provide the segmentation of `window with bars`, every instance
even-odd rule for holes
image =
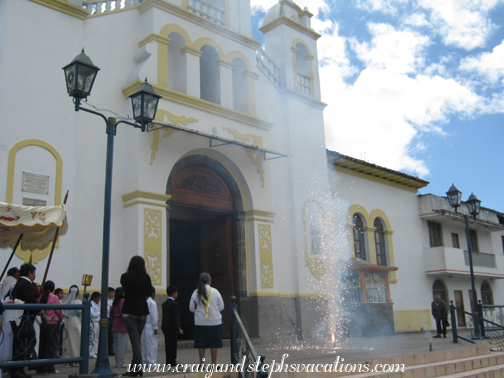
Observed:
[[[479,252],[479,247],[478,243],[477,232],[474,230],[470,230],[471,246],[472,253],[473,252]]]
[[[447,290],[445,284],[440,280],[438,279],[434,281],[433,286],[433,298],[437,295],[439,295],[442,300],[446,303],[448,304],[449,303],[448,299],[449,301]]]
[[[482,304],[485,305],[494,305],[493,295],[491,287],[488,282],[483,282],[481,288],[481,294]]]
[[[366,293],[367,303],[387,303],[387,297],[385,276],[386,272],[381,272],[365,271]]]
[[[355,257],[366,260],[366,250],[365,241],[364,226],[360,215],[356,214],[353,217],[353,221],[354,227],[353,231],[354,237],[354,243]]]
[[[442,227],[441,223],[430,221],[428,221],[428,226],[430,243],[430,247],[434,247],[443,246]]]
[[[375,235],[376,254],[377,260],[377,265],[382,266],[387,266],[387,251],[385,237],[384,228],[382,223],[380,219],[376,218],[374,221]]]

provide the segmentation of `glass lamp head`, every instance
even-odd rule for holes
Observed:
[[[142,83],[138,89],[134,94],[130,96],[132,102],[133,116],[136,122],[143,125],[152,121],[155,117],[159,100],[162,96],[157,95],[150,84],[148,83],[146,78],[144,83]]]
[[[82,48],[82,52],[74,58],[72,62],[63,68],[65,75],[67,90],[68,95],[78,100],[85,99],[90,95],[97,73],[100,69],[94,65],[88,56],[84,52]]]

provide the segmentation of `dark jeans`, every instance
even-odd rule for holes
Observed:
[[[29,315],[25,312],[22,317],[18,327],[15,322],[11,321],[12,330],[14,334],[12,354],[12,361],[18,361],[36,359],[35,347],[36,343],[36,336],[33,324],[35,316],[33,315]],[[11,371],[21,371],[24,369],[22,368],[12,368]]]
[[[113,323],[111,319],[108,319],[108,346],[109,352],[108,350],[109,355],[114,355],[114,340],[112,332],[112,327]]]
[[[129,338],[132,346],[133,355],[132,360],[132,364],[142,364],[141,341],[141,335],[143,331],[146,321],[147,316],[127,315],[128,316],[123,316],[124,322],[126,326],[128,333]]]
[[[440,335],[446,335],[447,331],[447,326],[448,320],[446,319],[441,319],[437,320],[436,318],[436,322],[437,334]]]

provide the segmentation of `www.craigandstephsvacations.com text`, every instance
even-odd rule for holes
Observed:
[[[353,373],[358,372],[362,373],[373,372],[386,373],[405,372],[405,364],[378,364],[371,366],[367,363],[344,363],[344,358],[337,356],[333,363],[305,364],[287,363],[288,354],[284,354],[279,362],[273,361],[269,364],[260,362],[260,359],[252,363],[246,364],[246,356],[240,363],[236,364],[178,364],[174,366],[167,364],[139,364],[135,365],[131,364],[128,367],[128,372],[152,372],[165,373],[169,372],[190,373],[206,373],[204,378],[210,378],[214,372],[221,372],[228,373],[239,372],[243,373],[248,372],[262,372],[266,373],[268,378],[274,373],[281,372],[306,372],[310,373],[327,372]]]

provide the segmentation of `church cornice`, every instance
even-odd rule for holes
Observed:
[[[152,84],[153,87],[156,93],[167,100],[224,117],[230,119],[266,130],[270,130],[275,124],[269,122],[235,110],[219,105],[182,93],[158,85]],[[138,88],[142,83],[142,81],[138,80],[121,89],[126,98],[135,93]]]
[[[280,17],[269,23],[263,26],[259,29],[263,34],[283,24],[292,28],[306,35],[315,40],[317,40],[322,36],[313,30],[304,26],[297,22],[285,16],[280,16]]]
[[[74,17],[78,18],[82,20],[86,19],[89,15],[89,11],[71,3],[66,0],[30,0],[30,1],[61,12]]]
[[[261,46],[261,43],[253,39],[232,31],[196,15],[178,6],[163,0],[146,0],[137,6],[141,14],[146,12],[152,8],[157,8],[177,16],[205,28],[222,35],[255,50]]]

